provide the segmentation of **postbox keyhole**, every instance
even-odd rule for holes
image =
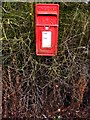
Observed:
[[[49,26],[45,26],[45,30],[48,30],[49,28]]]

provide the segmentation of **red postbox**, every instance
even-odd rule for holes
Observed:
[[[59,11],[59,5],[57,4],[36,4],[36,55],[47,56],[55,56],[57,54],[57,50],[58,36],[58,27]]]

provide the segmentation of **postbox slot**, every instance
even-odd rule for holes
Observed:
[[[58,16],[55,14],[38,14],[38,16]]]
[[[47,11],[49,12],[45,11],[38,11],[38,13],[36,14],[41,15],[51,15],[51,16],[55,15],[56,17],[57,13],[58,12],[52,11]]]

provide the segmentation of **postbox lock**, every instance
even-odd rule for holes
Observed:
[[[57,50],[58,36],[58,27],[59,11],[59,5],[57,4],[36,4],[36,55],[47,56],[55,56],[57,54]]]
[[[48,30],[49,28],[49,26],[45,26],[45,30]]]

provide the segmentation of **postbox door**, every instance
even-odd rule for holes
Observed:
[[[50,54],[54,55],[52,54],[56,55],[57,53],[57,43],[58,35],[56,34],[57,30],[57,27],[49,26],[49,29],[47,30],[46,31],[44,26],[40,27],[38,27],[38,29],[37,33],[38,31],[37,36],[38,34],[37,39],[38,40],[37,43],[38,43],[37,46],[37,55],[38,53],[42,55],[43,54],[47,55],[48,57]]]

